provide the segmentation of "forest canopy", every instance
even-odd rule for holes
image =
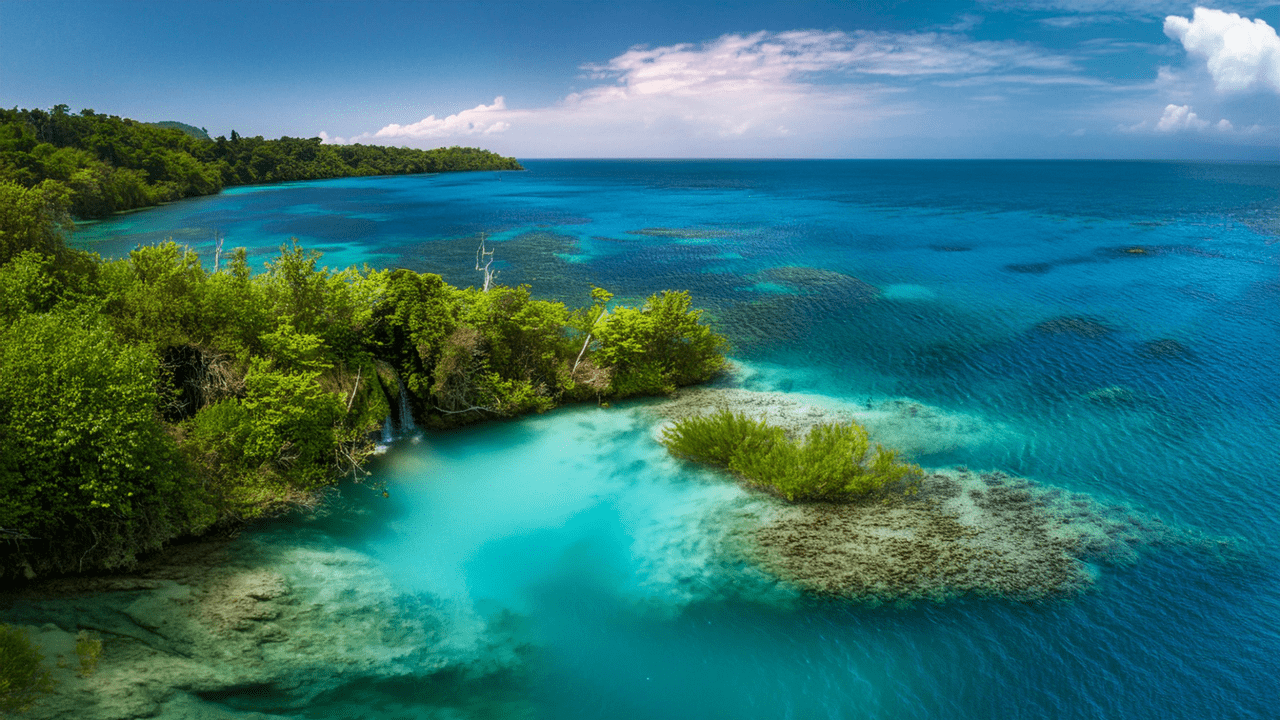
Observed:
[[[0,185],[8,195],[43,187],[43,197],[57,196],[65,211],[78,218],[101,218],[113,213],[216,192],[227,186],[358,176],[484,170],[522,170],[517,160],[479,149],[456,147],[425,150],[367,145],[324,145],[320,139],[243,137],[233,130],[230,138],[201,139],[184,130],[185,125],[174,122],[150,124],[84,109],[74,115],[65,104],[48,110],[0,109]]]

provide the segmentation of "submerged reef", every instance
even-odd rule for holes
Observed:
[[[808,593],[874,604],[973,595],[1028,601],[1076,594],[1094,583],[1093,562],[1132,562],[1138,547],[1172,541],[1182,543],[1197,541],[1190,533],[1169,528],[1157,518],[1125,506],[1104,504],[1091,497],[1001,473],[954,468],[929,470],[913,494],[886,493],[863,502],[786,504],[772,499],[770,510],[747,517],[737,552],[769,574]],[[869,428],[874,442],[913,438],[912,455],[1009,433],[1004,428],[901,399],[860,407],[812,396],[733,389],[694,388],[653,409],[667,421],[723,409],[759,418],[798,437],[816,424],[856,420]]]
[[[356,687],[414,676],[421,684],[467,685],[497,674],[509,674],[521,664],[520,648],[500,626],[442,611],[435,600],[396,593],[372,558],[338,546],[321,536],[294,532],[284,537],[260,536],[235,541],[208,540],[175,547],[124,575],[46,581],[0,599],[7,623],[26,627],[56,680],[53,694],[37,702],[25,716],[37,720],[72,717],[89,720],[153,717],[239,717],[225,710],[237,697],[266,702],[288,716]],[[91,674],[77,672],[76,637],[83,631],[102,638],[101,662]],[[441,702],[444,716],[483,716],[486,710],[467,706],[465,691]],[[368,709],[355,707],[348,716],[362,715]]]
[[[766,570],[813,594],[873,603],[923,599],[939,600],[962,595],[995,596],[1019,601],[1075,594],[1094,582],[1087,560],[1127,558],[1129,542],[1157,540],[1165,531],[1159,520],[1122,515],[1110,516],[1105,507],[1082,495],[1069,495],[1052,488],[998,472],[976,473],[965,470],[932,471],[921,483],[919,493],[910,497],[888,497],[877,503],[796,506],[781,509],[775,518],[756,532],[755,560]]]
[[[1186,345],[1174,339],[1168,338],[1161,338],[1145,342],[1139,347],[1139,354],[1142,358],[1150,360],[1189,360],[1192,356],[1192,352]]]
[[[1093,339],[1107,336],[1116,331],[1114,327],[1102,320],[1095,318],[1083,316],[1059,316],[1038,323],[1033,328],[1038,332],[1048,334],[1073,334],[1081,337]]]
[[[731,230],[708,228],[682,228],[650,227],[641,229],[627,231],[627,234],[651,237],[680,240],[681,239],[692,240],[730,238],[739,234]]]
[[[882,293],[879,288],[858,278],[833,270],[804,266],[779,266],[765,269],[751,275],[748,279],[757,283],[776,283],[800,292],[837,292],[849,299],[864,302],[875,300]]]

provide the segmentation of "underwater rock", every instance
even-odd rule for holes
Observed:
[[[627,231],[628,234],[672,239],[713,239],[733,237],[738,234],[730,230],[701,228],[673,228],[652,227]]]
[[[1176,340],[1168,338],[1162,338],[1143,343],[1139,348],[1139,354],[1143,357],[1149,359],[1165,359],[1184,360],[1189,359],[1192,355],[1190,348]]]
[[[875,604],[926,599],[938,601],[962,595],[990,596],[1025,601],[1072,595],[1088,588],[1094,580],[1087,561],[1130,562],[1136,559],[1135,545],[1159,543],[1175,535],[1161,521],[1128,508],[1104,505],[1089,498],[1000,473],[974,473],[962,468],[929,473],[915,496],[886,498],[878,503],[840,505],[824,504],[791,506],[779,512],[774,520],[757,531],[756,561],[766,570],[812,594]]]
[[[469,633],[475,643],[460,642],[439,610],[422,599],[398,595],[370,557],[330,543],[295,544],[261,538],[231,552],[228,541],[201,542],[175,548],[126,576],[50,581],[3,598],[4,621],[37,627],[36,638],[58,683],[54,694],[34,705],[27,717],[96,720],[151,717],[203,699],[254,693],[269,696],[274,706],[299,710],[342,685],[459,670],[480,675],[516,664],[515,650],[481,646],[495,638]],[[78,630],[94,631],[104,639],[99,670],[87,678],[71,671],[78,665],[73,639]]]
[[[1128,405],[1133,403],[1137,398],[1136,394],[1132,389],[1118,385],[1114,385],[1096,389],[1082,394],[1084,399],[1094,403],[1110,405]]]
[[[748,279],[753,283],[777,283],[800,291],[839,292],[847,298],[866,302],[876,299],[881,293],[879,288],[855,277],[831,270],[804,266],[780,266],[765,269],[751,275]]]
[[[1072,334],[1091,339],[1108,336],[1115,331],[1113,327],[1100,319],[1084,316],[1059,316],[1039,323],[1034,326],[1035,331],[1048,334]]]
[[[930,250],[938,252],[967,252],[972,251],[973,248],[969,246],[953,245],[932,244],[928,246]]]
[[[1010,272],[1026,274],[1044,274],[1053,269],[1052,263],[1024,263],[1020,264],[1006,264],[1003,269]]]

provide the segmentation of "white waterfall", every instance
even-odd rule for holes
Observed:
[[[388,445],[394,440],[393,427],[393,417],[391,412],[391,408],[389,403],[387,414],[382,427],[381,438],[382,444]],[[390,404],[390,399],[388,399]]]
[[[399,394],[398,398],[399,406],[399,432],[402,437],[408,437],[416,434],[417,429],[413,419],[412,411],[407,390],[397,374],[397,380],[399,387]]]

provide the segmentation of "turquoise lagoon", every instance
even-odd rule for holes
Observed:
[[[400,441],[373,468],[391,497],[348,486],[327,515],[264,524],[240,539],[244,548],[338,548],[364,556],[388,582],[382,609],[432,614],[451,669],[356,677],[300,704],[289,684],[187,697],[185,708],[249,717],[832,718],[1267,718],[1280,708],[1279,482],[1280,454],[1280,165],[1087,162],[773,161],[528,161],[526,172],[352,179],[238,189],[82,227],[74,244],[116,258],[137,245],[173,238],[211,258],[214,231],[261,263],[294,236],[336,268],[358,263],[440,273],[453,284],[475,284],[474,255],[480,233],[487,235],[505,284],[530,283],[539,296],[585,305],[593,283],[633,303],[662,288],[686,289],[734,344],[738,385],[866,405],[901,399],[928,409],[932,426],[903,425],[882,440],[908,448],[924,466],[1002,470],[1164,521],[1170,535],[1136,540],[1092,567],[1094,582],[1084,594],[1033,603],[987,597],[870,607],[804,597],[733,557],[735,522],[767,510],[762,501],[718,476],[674,462],[657,446],[644,403],[568,408],[542,416]]]

